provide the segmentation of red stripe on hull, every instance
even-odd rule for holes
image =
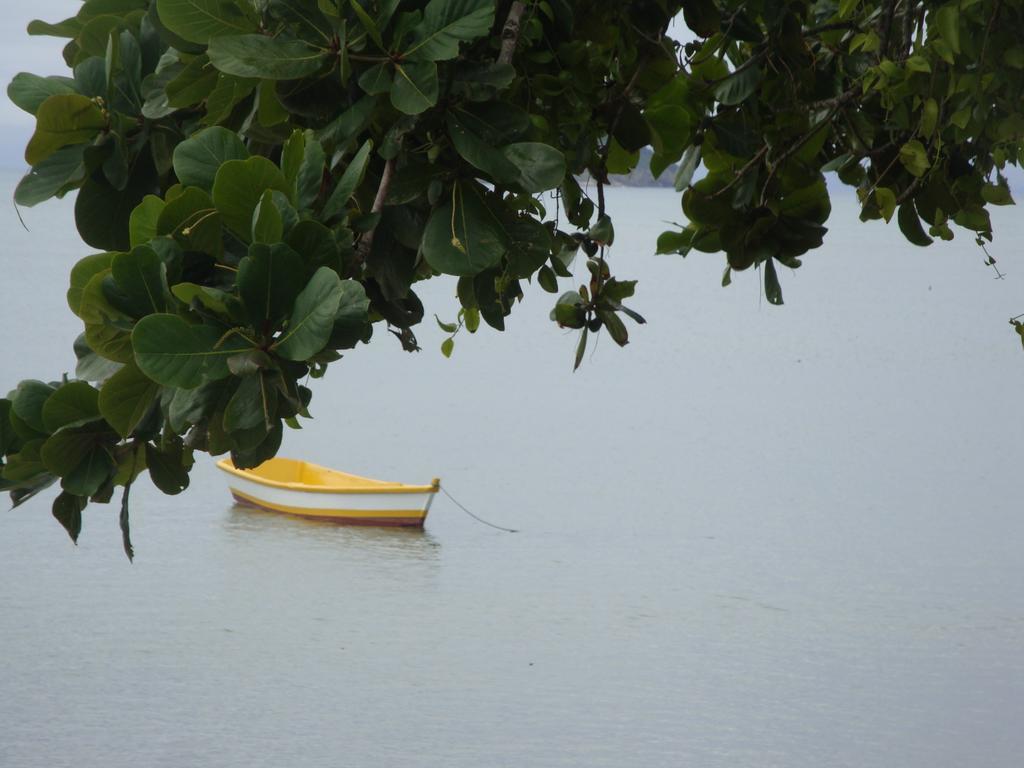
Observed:
[[[238,504],[277,514],[282,514],[294,517],[299,517],[304,519],[348,525],[399,527],[406,527],[423,528],[425,517],[418,518],[372,517],[356,517],[313,515],[309,515],[286,512],[256,503],[233,493],[232,496]]]

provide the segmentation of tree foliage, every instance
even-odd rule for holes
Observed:
[[[857,189],[862,219],[894,219],[908,241],[923,246],[964,229],[981,244],[993,237],[988,206],[1012,203],[1004,169],[1020,162],[1024,122],[1024,5],[1020,0],[643,0],[580,2],[559,0],[84,0],[76,16],[56,23],[32,22],[29,33],[65,38],[66,77],[17,74],[7,90],[12,101],[37,119],[25,156],[32,168],[16,189],[16,202],[27,207],[76,190],[75,218],[82,239],[95,250],[72,269],[67,303],[83,323],[75,380],[24,380],[0,404],[1,484],[18,504],[59,480],[53,514],[76,539],[87,501],[108,502],[121,487],[121,519],[129,554],[127,491],[143,471],[167,494],[184,490],[195,451],[230,455],[237,466],[251,467],[276,454],[285,427],[306,414],[311,395],[303,383],[383,327],[408,350],[418,349],[414,328],[425,316],[416,283],[451,275],[462,308],[441,350],[450,356],[455,333],[485,324],[501,331],[527,280],[558,296],[551,314],[559,326],[581,329],[577,366],[591,334],[605,331],[622,346],[639,315],[625,305],[636,283],[614,277],[609,267],[615,230],[602,193],[610,175],[629,172],[651,145],[653,174],[673,173],[687,224],[656,239],[659,253],[722,252],[727,274],[757,268],[769,302],[782,304],[778,265],[794,267],[824,240],[830,209],[826,173]],[[591,280],[576,286],[569,265],[585,258]],[[694,40],[680,44],[670,29],[680,13]]]

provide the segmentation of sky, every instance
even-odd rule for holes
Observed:
[[[41,75],[70,75],[60,53],[67,41],[57,38],[29,36],[26,31],[29,22],[36,18],[53,23],[75,15],[81,4],[79,0],[34,0],[24,3],[4,2],[4,24],[0,26],[0,79],[4,88],[18,72],[25,71]],[[23,158],[24,147],[34,129],[34,118],[13,105],[4,95],[0,100],[0,167],[28,170]]]

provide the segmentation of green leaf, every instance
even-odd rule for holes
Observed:
[[[350,161],[338,182],[335,186],[321,213],[321,219],[327,222],[343,213],[348,202],[363,180],[373,145],[372,141],[366,140]]]
[[[370,37],[382,51],[388,50],[384,43],[379,29],[376,23],[363,7],[360,0],[349,0],[349,4],[355,13],[360,23],[366,32]]]
[[[158,186],[155,170],[147,153],[135,161],[126,186],[122,190],[115,189],[98,173],[87,179],[79,191],[75,203],[75,223],[81,237],[89,245],[100,250],[127,250],[130,246],[129,224],[131,213],[147,194],[151,194]]]
[[[98,419],[100,415],[98,407],[98,391],[86,382],[80,381],[71,381],[62,385],[45,400],[41,412],[43,424],[47,433],[53,433],[63,427],[80,425]]]
[[[185,462],[191,460],[186,457],[180,440],[157,447],[147,443],[145,448],[146,464],[152,481],[159,490],[168,495],[176,495],[189,486],[189,476],[188,471],[185,467]]]
[[[954,54],[960,53],[960,23],[959,2],[954,1],[946,4],[934,12],[934,21],[942,38],[949,46]]]
[[[249,158],[249,153],[237,133],[218,126],[214,126],[200,131],[179,144],[174,150],[173,161],[174,170],[180,182],[186,186],[195,186],[208,191],[212,190],[216,175],[222,164],[230,160],[245,160]]]
[[[210,195],[205,191],[196,187],[188,187],[168,203],[160,213],[157,222],[157,234],[161,236],[169,235],[177,239],[186,250],[207,253],[217,258],[222,254],[223,245],[222,217],[214,207]]]
[[[461,276],[472,276],[498,265],[508,248],[508,242],[500,223],[486,205],[484,189],[477,184],[460,182],[453,187],[450,201],[433,210],[424,232],[422,244],[424,257],[430,266],[443,273]]]
[[[77,262],[71,271],[70,280],[70,287],[67,293],[68,304],[72,311],[78,316],[85,319],[82,309],[82,304],[85,290],[93,277],[109,269],[115,254],[111,253],[102,253],[87,256]]]
[[[25,160],[33,166],[37,165],[63,147],[90,141],[108,124],[102,109],[93,100],[78,94],[64,94],[49,96],[38,108],[36,129],[25,150]]]
[[[686,25],[700,37],[706,38],[718,32],[721,18],[718,8],[713,0],[691,0],[690,2],[683,4],[683,14]]]
[[[723,104],[731,106],[740,104],[756,91],[762,79],[762,72],[759,66],[750,66],[741,71],[732,73],[725,79],[716,85],[714,89],[715,98]]]
[[[331,333],[343,291],[341,281],[336,272],[327,267],[320,267],[296,299],[291,316],[284,331],[272,347],[287,360],[305,361],[323,349]]]
[[[921,142],[916,140],[910,140],[901,147],[899,154],[899,160],[909,173],[916,177],[921,177],[926,173],[931,164],[928,158],[927,151]]]
[[[141,317],[146,315],[165,311],[167,294],[166,269],[163,263],[153,250],[146,246],[140,246],[127,253],[119,253],[114,256],[111,265],[112,274],[118,290],[117,299],[111,302],[133,317]]]
[[[294,302],[305,284],[305,271],[302,258],[288,246],[282,243],[272,245],[254,244],[249,248],[249,255],[241,260],[238,267],[237,280],[238,290],[250,326],[259,330],[267,324],[276,329],[290,313]]]
[[[680,192],[687,188],[690,184],[701,159],[701,145],[691,145],[683,154],[675,180],[675,187],[676,191]]]
[[[920,132],[923,137],[927,139],[931,138],[936,128],[939,111],[937,101],[933,98],[927,98],[922,106]]]
[[[390,92],[394,80],[392,67],[390,62],[380,62],[364,71],[358,79],[358,84],[367,95],[372,96]]]
[[[563,181],[566,171],[566,163],[564,154],[553,146],[538,142],[521,142],[508,145],[502,151],[504,156],[518,171],[518,183],[526,192],[537,193],[558,187]]]
[[[284,226],[282,216],[274,203],[272,190],[267,190],[260,199],[253,213],[252,228],[252,242],[267,244],[279,242],[283,238]]]
[[[99,392],[98,402],[99,410],[105,420],[123,437],[129,437],[143,420],[156,400],[160,389],[159,385],[144,375],[135,363],[129,363],[103,383]]]
[[[87,498],[64,491],[54,499],[52,507],[52,515],[66,530],[72,541],[76,544],[82,528],[82,512],[87,504]]]
[[[773,257],[769,257],[764,263],[764,281],[765,295],[769,303],[776,305],[783,305],[782,290],[778,278]]]
[[[202,325],[191,325],[179,316],[167,314],[154,314],[141,319],[132,331],[131,338],[138,367],[147,377],[164,386],[193,389],[205,383],[226,377],[229,373],[227,358],[250,345],[235,334],[222,341],[223,333],[219,329]]]
[[[133,248],[147,243],[158,235],[158,221],[166,205],[163,199],[155,195],[147,195],[143,200],[132,212],[129,222],[130,243]]]
[[[391,89],[391,104],[402,113],[413,115],[421,113],[437,103],[439,90],[437,67],[433,61],[411,61],[404,64],[396,64],[394,82]]]
[[[351,279],[341,281],[342,290],[328,345],[332,349],[348,349],[354,347],[360,340],[365,340],[370,329],[368,318],[370,302],[361,283]]]
[[[474,40],[489,33],[494,22],[494,0],[431,0],[424,10],[422,21],[413,30],[412,41],[403,54],[406,59],[412,58],[429,61],[449,60],[458,57],[460,43]]]
[[[886,222],[890,221],[896,210],[896,198],[894,193],[891,189],[884,187],[877,187],[874,193],[876,202]]]
[[[450,337],[444,340],[441,345],[441,352],[445,358],[450,358],[452,353],[454,349],[454,339]]]
[[[922,246],[928,246],[934,241],[925,233],[913,202],[908,201],[899,206],[898,217],[898,224],[902,232],[908,241],[915,245]]]
[[[12,80],[7,89],[8,98],[17,106],[30,114],[35,115],[43,102],[52,95],[63,95],[79,93],[73,79],[62,77],[43,77],[25,72],[19,72]]]
[[[207,98],[217,86],[218,80],[217,71],[211,66],[207,55],[194,57],[174,79],[167,83],[165,90],[168,106],[176,108],[183,108],[198,104]]]
[[[31,207],[52,197],[60,195],[84,181],[86,174],[84,159],[85,145],[76,145],[60,149],[35,166],[20,181],[14,193],[15,202],[20,205]]]
[[[575,372],[579,367],[583,361],[587,345],[589,329],[585,326],[584,326],[580,335],[575,354],[573,369]]]
[[[208,55],[212,64],[221,72],[239,77],[284,80],[300,79],[316,73],[327,62],[327,53],[300,40],[288,40],[256,34],[218,37],[210,40]]]
[[[48,438],[41,448],[40,455],[46,469],[62,478],[61,486],[67,492],[86,497],[95,494],[107,480],[116,467],[110,453],[117,437],[105,423],[95,422],[82,426],[64,429]]]
[[[510,184],[518,181],[519,171],[512,161],[508,159],[500,147],[495,146],[471,131],[454,113],[450,113],[448,119],[448,134],[456,150],[462,158],[478,169],[487,174],[498,183]]]
[[[309,132],[305,138],[303,155],[295,177],[296,195],[296,208],[303,210],[311,208],[319,197],[323,183],[326,157],[322,144]]]
[[[56,390],[54,387],[37,380],[25,380],[20,382],[11,399],[12,407],[12,412],[32,430],[40,434],[48,434],[43,417],[44,404]]]
[[[1001,179],[999,184],[986,184],[982,187],[981,192],[982,199],[986,202],[993,205],[1013,205],[1014,203],[1009,187],[1005,179]]]
[[[239,430],[251,429],[265,425],[269,417],[269,408],[267,388],[263,377],[259,372],[240,377],[237,388],[226,406],[223,419],[223,424],[225,431],[232,432]]]
[[[250,241],[253,212],[266,190],[275,189],[286,194],[290,192],[286,179],[278,167],[264,157],[257,156],[244,160],[230,160],[222,164],[216,175],[213,187],[213,201],[223,218],[225,224],[246,243]]]
[[[237,3],[232,0],[155,0],[160,21],[166,28],[189,42],[207,44],[211,39],[219,36],[243,34],[256,31],[256,25],[253,19],[245,14]]]

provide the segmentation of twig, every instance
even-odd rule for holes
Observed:
[[[502,42],[500,52],[497,59],[498,64],[511,64],[519,38],[520,30],[520,20],[526,8],[525,3],[517,1],[512,3],[501,33]]]
[[[386,161],[378,188],[371,210],[371,214],[376,214],[382,211],[393,178],[395,166],[394,159],[392,158]],[[355,264],[363,264],[371,251],[376,226],[372,227],[361,238],[355,252]]]
[[[981,70],[984,68],[985,60],[990,34],[1000,10],[1001,0],[997,0],[995,4],[990,18],[986,27],[979,59],[978,69]]]
[[[879,59],[887,58],[889,45],[891,37],[892,25],[896,0],[884,0],[878,28],[880,40],[879,51]]]
[[[768,152],[769,147],[766,143],[740,170],[736,172],[735,176],[726,186],[709,196],[712,198],[719,197],[736,185],[739,181],[751,171]]]

